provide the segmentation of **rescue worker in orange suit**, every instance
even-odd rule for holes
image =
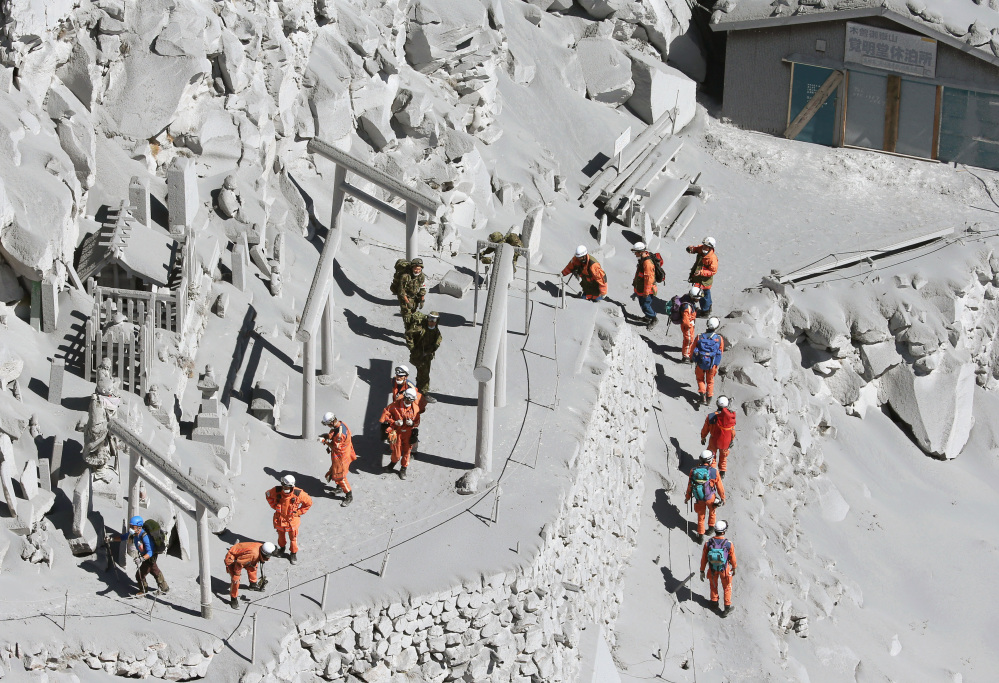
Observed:
[[[698,286],[692,286],[688,293],[680,298],[681,318],[680,326],[682,334],[682,359],[688,363],[693,363],[692,355],[695,336],[695,326],[702,292]]]
[[[705,517],[708,517],[708,526],[714,526],[717,507],[724,505],[726,495],[723,483],[718,474],[718,470],[711,465],[714,456],[711,451],[703,450],[699,458],[699,462],[692,469],[689,476],[688,485],[685,497],[685,503],[694,500],[694,510],[697,515],[697,527],[698,543],[702,538],[705,532]]]
[[[295,478],[291,475],[285,475],[281,480],[281,484],[267,491],[266,498],[271,507],[275,510],[273,517],[273,524],[278,534],[278,555],[284,555],[286,551],[286,535],[290,548],[289,560],[293,564],[297,563],[298,536],[300,519],[311,507],[313,502],[310,496],[301,489],[295,487]]]
[[[700,317],[706,317],[710,315],[712,307],[711,289],[714,277],[717,273],[718,267],[718,260],[715,250],[715,239],[707,236],[700,245],[694,245],[686,248],[687,253],[698,255],[688,277],[688,281],[702,289],[703,297],[699,313]]]
[[[266,583],[266,578],[258,578],[257,566],[261,562],[266,562],[274,553],[276,549],[274,544],[269,542],[261,543],[248,541],[237,543],[229,548],[224,561],[227,572],[231,578],[230,595],[231,599],[230,606],[235,609],[239,608],[238,593],[243,568],[247,570],[250,590],[262,591]]]
[[[575,255],[562,271],[562,276],[575,275],[580,278],[580,285],[585,298],[590,301],[602,301],[607,295],[607,280],[605,272],[597,260],[588,254],[587,248],[583,245],[579,245],[576,250]]]
[[[716,402],[717,410],[706,417],[701,432],[701,445],[707,444],[707,449],[715,455],[716,460],[711,461],[712,466],[717,465],[721,478],[724,478],[727,468],[727,463],[730,447],[735,437],[736,416],[735,412],[729,409],[729,398],[720,395]]]
[[[692,356],[695,363],[695,376],[702,405],[708,405],[713,395],[715,377],[725,349],[724,338],[717,332],[720,322],[718,318],[712,317],[707,321],[706,332],[702,333],[696,337]]]
[[[352,442],[352,434],[348,427],[331,412],[326,412],[321,423],[329,428],[328,434],[319,438],[326,446],[331,458],[331,467],[325,476],[326,482],[333,482],[345,495],[340,507],[347,507],[353,500],[352,490],[347,479],[350,464],[357,458]]]
[[[643,242],[637,242],[631,249],[637,258],[636,274],[633,281],[634,293],[638,300],[644,315],[643,320],[649,330],[655,327],[658,321],[656,312],[653,307],[653,297],[658,292],[657,288],[653,258]]]
[[[386,431],[391,448],[391,461],[385,471],[392,471],[396,463],[402,461],[398,476],[402,479],[406,479],[412,449],[418,442],[418,429],[420,422],[420,408],[417,402],[418,394],[417,390],[413,388],[407,388],[401,397],[385,408],[380,419],[383,424],[388,423]]]
[[[714,526],[714,538],[709,539],[703,546],[700,568],[701,581],[705,580],[705,570],[710,583],[710,599],[717,606],[719,597],[718,586],[720,578],[724,596],[724,608],[719,608],[720,616],[726,617],[731,613],[732,603],[732,579],[735,575],[737,563],[733,544],[725,536],[727,528],[727,521],[719,520]]]

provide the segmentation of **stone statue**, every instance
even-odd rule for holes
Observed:
[[[115,415],[121,402],[114,387],[114,381],[110,373],[110,361],[105,357],[98,369],[97,389],[91,398],[88,410],[88,419],[84,432],[84,460],[91,470],[95,480],[110,483],[116,474],[111,459],[116,458],[118,450],[116,439],[109,434],[109,419]]]
[[[239,219],[238,213],[241,207],[241,200],[237,188],[236,179],[234,175],[229,175],[224,180],[222,189],[218,196],[218,207],[220,212],[226,217]]]

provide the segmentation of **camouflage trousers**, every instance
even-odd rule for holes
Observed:
[[[426,316],[418,309],[417,305],[413,304],[408,306],[402,305],[400,309],[405,329],[405,339],[407,347],[412,351],[413,345],[413,339],[416,333],[422,325],[423,321]]]
[[[430,391],[430,375],[432,359],[422,358],[417,358],[411,354],[410,361],[417,371],[416,380],[417,387],[421,393],[425,394]]]

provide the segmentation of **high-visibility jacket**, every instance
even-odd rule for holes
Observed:
[[[648,296],[657,294],[657,286],[655,276],[655,265],[651,256],[645,256],[638,261],[635,277],[633,283],[635,294],[639,296]]]
[[[389,429],[402,433],[408,432],[414,428],[419,426],[420,418],[420,409],[418,400],[406,407],[404,398],[400,397],[384,409],[379,422],[389,422]],[[408,419],[413,424],[405,424]],[[401,421],[402,425],[395,424]]]
[[[234,570],[242,570],[243,568],[254,567],[258,564],[261,558],[261,554],[260,549],[263,543],[247,541],[238,543],[230,547],[225,557],[225,565],[228,571],[232,574]]]
[[[736,417],[735,412],[727,408],[722,408],[717,411],[709,414],[705,420],[701,432],[702,441],[711,434],[713,444],[719,449],[723,450],[728,449],[735,435]]]
[[[607,292],[607,280],[605,272],[597,260],[588,255],[580,258],[574,256],[563,270],[561,275],[565,276],[574,273],[579,276],[582,289],[585,295],[596,296],[605,296]]]
[[[710,289],[712,285],[714,275],[717,275],[718,265],[718,259],[714,249],[710,249],[707,253],[703,253],[703,245],[696,245],[687,247],[686,252],[698,255],[688,277],[688,281],[698,286],[703,289]]]
[[[298,524],[298,518],[305,514],[311,507],[313,502],[310,496],[300,488],[294,488],[286,494],[280,485],[268,490],[266,498],[271,507],[275,510],[273,521],[275,529],[288,529]]]

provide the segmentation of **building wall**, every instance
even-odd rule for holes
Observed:
[[[723,102],[723,114],[741,127],[780,135],[786,130],[791,72],[791,65],[781,60],[794,53],[841,63],[844,57],[846,21],[831,21],[775,28],[733,31],[728,33]],[[942,43],[938,43],[936,80],[946,85],[976,89],[999,91],[999,68]],[[856,22],[911,33],[907,28],[883,18],[869,18]],[[816,52],[816,40],[826,40],[826,52]]]

